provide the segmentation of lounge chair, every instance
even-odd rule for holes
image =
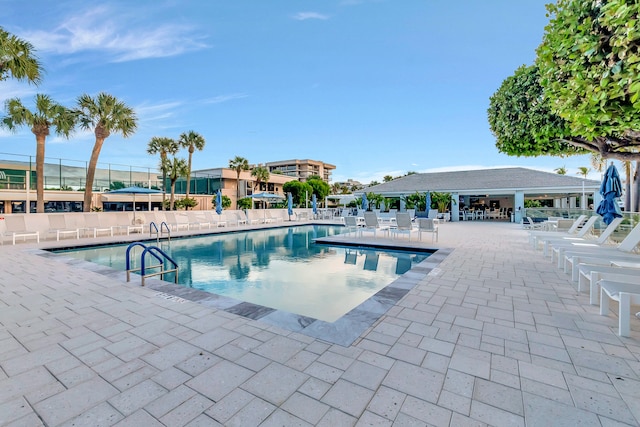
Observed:
[[[418,237],[421,242],[422,238],[422,233],[426,232],[432,234],[432,243],[435,237],[436,243],[438,240],[438,226],[433,219],[427,218],[418,218]]]
[[[410,215],[407,213],[396,213],[395,228],[392,228],[391,231],[394,237],[400,234],[407,234],[410,242],[411,238],[411,234],[413,230],[413,224]]]
[[[558,263],[558,268],[562,268],[563,262],[563,256],[565,251],[574,249],[604,247],[609,238],[622,221],[622,218],[615,218],[602,232],[598,238],[592,241],[585,241],[585,239],[577,241],[566,240],[565,242],[556,242],[551,244],[551,248],[552,262],[557,259]]]
[[[39,231],[26,230],[25,220],[23,215],[18,214],[16,215],[9,215],[3,217],[6,229],[6,231],[1,235],[11,236],[13,246],[16,242],[16,238],[20,237],[24,239],[25,242],[28,237],[35,237],[37,242],[39,243],[40,235]],[[4,243],[4,238],[0,240]]]
[[[347,231],[346,235],[348,235],[353,231],[355,235],[358,230],[358,222],[356,217],[354,216],[346,216],[348,217],[344,217],[345,223],[345,227]]]
[[[529,232],[529,240],[532,246],[536,247],[536,240],[540,238],[548,237],[571,236],[576,234],[586,218],[586,215],[580,215],[574,222],[568,230],[564,232],[553,231],[539,230],[533,230]],[[597,215],[593,215],[597,220],[601,216]]]
[[[183,214],[176,214],[172,212],[166,211],[165,214],[166,222],[169,227],[172,231],[189,230],[190,228],[189,220],[187,216]]]
[[[600,216],[593,215],[578,232],[566,235],[563,232],[557,233],[561,235],[554,237],[550,236],[538,237],[534,238],[534,247],[537,247],[539,243],[543,243],[543,253],[545,257],[548,255],[550,246],[559,244],[581,242],[589,240],[585,236],[592,231],[593,227]]]
[[[381,231],[384,233],[389,233],[389,226],[381,226],[378,222],[377,217],[374,212],[367,211],[363,213],[364,217],[364,226],[359,228],[360,237],[364,231],[372,231],[375,238],[377,231]]]
[[[85,223],[82,229],[83,233],[92,233],[94,238],[98,237],[98,235],[102,233],[106,233],[113,237],[114,233],[114,229],[110,226],[102,224],[101,217],[104,214],[98,213],[88,213],[84,215],[84,219]]]
[[[227,221],[225,217],[221,215],[217,214],[217,212],[213,211],[205,211],[204,215],[206,219],[211,225],[211,226],[215,226],[216,228],[225,227],[227,226]]]
[[[522,226],[524,229],[533,230],[544,230],[546,226],[543,222],[539,222],[537,223],[531,218],[533,217],[526,217],[527,221],[527,223],[526,224],[523,220]]]
[[[598,282],[601,290],[600,305],[600,315],[608,315],[609,311],[609,299],[618,301],[619,309],[619,322],[618,335],[625,337],[630,335],[631,304],[640,304],[640,286],[636,283],[630,283],[604,280]]]
[[[572,281],[578,281],[578,266],[580,263],[595,264],[603,264],[610,265],[611,261],[615,260],[635,262],[640,262],[640,255],[631,253],[640,241],[640,223],[634,227],[620,244],[614,247],[602,247],[598,246],[594,248],[588,249],[588,247],[564,252],[564,271],[567,272],[571,269]]]
[[[588,288],[590,293],[590,304],[594,305],[598,303],[598,297],[599,291],[597,282],[601,280],[608,280],[638,283],[640,276],[640,262],[637,268],[630,268],[588,264],[580,264],[578,268],[579,272],[578,291],[582,291],[584,288]]]
[[[67,227],[65,218],[64,214],[48,214],[49,226],[48,234],[56,234],[56,240],[59,241],[61,236],[69,235],[74,236],[74,234],[76,239],[80,239],[80,228],[73,228]]]

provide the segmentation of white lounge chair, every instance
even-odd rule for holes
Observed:
[[[434,237],[436,242],[438,241],[438,226],[434,220],[430,218],[418,218],[418,234],[419,240],[422,240],[422,233],[432,233],[432,242],[434,241]]]
[[[620,244],[614,247],[603,247],[599,246],[593,247],[582,247],[579,249],[564,252],[564,271],[567,272],[571,269],[572,281],[578,281],[578,266],[580,263],[595,264],[603,264],[610,265],[612,260],[618,260],[634,262],[640,261],[640,255],[632,253],[633,249],[637,246],[640,241],[640,223],[634,227]]]
[[[583,240],[574,242],[569,240],[565,242],[556,242],[555,244],[551,244],[551,248],[552,262],[557,259],[558,263],[558,268],[562,268],[563,264],[563,258],[565,250],[577,250],[583,248],[589,248],[604,247],[611,235],[622,221],[622,218],[615,218],[602,232],[598,238],[592,241],[585,241]]]
[[[579,270],[578,291],[582,291],[584,288],[588,288],[590,293],[590,304],[594,305],[598,303],[599,288],[597,283],[601,280],[608,280],[637,283],[640,285],[640,262],[637,268],[629,268],[588,264],[580,264],[578,268]]]
[[[395,228],[391,228],[391,232],[395,238],[399,234],[407,234],[410,242],[413,229],[413,224],[410,215],[407,213],[396,213]]]
[[[640,304],[640,286],[636,283],[629,283],[604,280],[599,281],[601,291],[600,304],[600,315],[608,315],[609,311],[609,299],[618,301],[619,309],[618,317],[619,321],[618,335],[625,337],[630,335],[631,304]]]
[[[589,240],[586,237],[592,230],[595,223],[598,219],[600,217],[595,215],[590,218],[578,232],[565,235],[565,232],[558,232],[556,237],[550,236],[539,236],[534,238],[534,246],[536,250],[539,243],[543,243],[543,253],[545,257],[548,255],[550,246],[554,244],[558,245],[559,244],[581,242]]]
[[[61,236],[69,235],[73,236],[77,239],[81,238],[80,237],[80,228],[71,228],[67,227],[65,218],[63,214],[48,214],[49,226],[48,234],[56,234],[56,240],[59,241]]]
[[[344,217],[345,223],[346,234],[349,235],[353,230],[354,235],[356,235],[358,228],[358,222],[356,217],[354,216],[346,216],[348,217]]]
[[[563,232],[553,231],[537,230],[533,230],[529,232],[529,241],[532,245],[532,246],[536,247],[536,240],[540,238],[555,236],[555,237],[564,236],[570,236],[576,234],[582,225],[585,219],[586,219],[586,215],[581,215],[575,219],[573,224],[567,231]],[[601,217],[598,215],[593,215],[592,218],[595,217],[596,220]]]
[[[4,219],[6,231],[2,234],[12,238],[12,243],[14,246],[16,242],[16,238],[23,238],[25,242],[27,238],[31,237],[35,237],[37,242],[39,243],[40,235],[39,231],[27,230],[25,223],[24,216],[20,214],[14,215],[8,215],[3,217]],[[0,240],[4,243],[4,238]]]
[[[84,226],[81,231],[88,233],[92,233],[94,238],[98,237],[98,235],[102,233],[106,233],[113,237],[114,231],[112,227],[107,225],[103,225],[101,221],[101,213],[88,213],[84,215]]]
[[[374,212],[366,211],[363,213],[364,219],[364,226],[360,227],[359,231],[361,237],[364,231],[372,231],[375,238],[377,231],[381,231],[385,234],[389,232],[389,226],[381,226],[378,222],[377,217]]]

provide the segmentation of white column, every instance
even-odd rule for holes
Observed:
[[[522,216],[524,208],[524,192],[521,190],[516,190],[514,197],[514,223],[522,223]]]
[[[458,193],[452,193],[451,196],[451,216],[450,220],[453,221],[459,221],[459,197]]]

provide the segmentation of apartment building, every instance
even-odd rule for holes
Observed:
[[[321,177],[325,182],[329,183],[331,180],[331,172],[336,169],[336,166],[325,162],[307,159],[294,159],[292,160],[288,160],[264,163],[264,165],[269,171],[271,173],[278,171],[282,174],[288,176],[293,177],[302,182],[305,182],[309,176],[316,175]]]

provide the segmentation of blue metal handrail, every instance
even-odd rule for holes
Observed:
[[[171,235],[169,227],[165,221],[160,222],[160,226],[159,230],[157,225],[153,220],[149,225],[149,232],[150,236],[154,234],[156,235],[156,242],[159,243],[159,241],[164,230],[166,230],[167,235],[169,240],[171,239]]]
[[[166,273],[175,272],[174,282],[178,284],[178,264],[166,253],[156,246],[148,246],[140,242],[134,242],[129,244],[126,250],[126,264],[127,282],[130,281],[130,273],[133,271],[140,271],[142,282],[142,286],[144,286],[145,278],[157,275],[160,275],[163,280]],[[140,268],[131,268],[130,252],[135,246],[140,246],[144,248],[141,254]],[[147,266],[145,260],[145,256],[148,253],[156,259],[158,260],[159,264],[155,265]],[[165,260],[171,262],[173,269],[165,269]],[[159,272],[150,273],[146,273],[147,269],[152,269],[159,268]]]

